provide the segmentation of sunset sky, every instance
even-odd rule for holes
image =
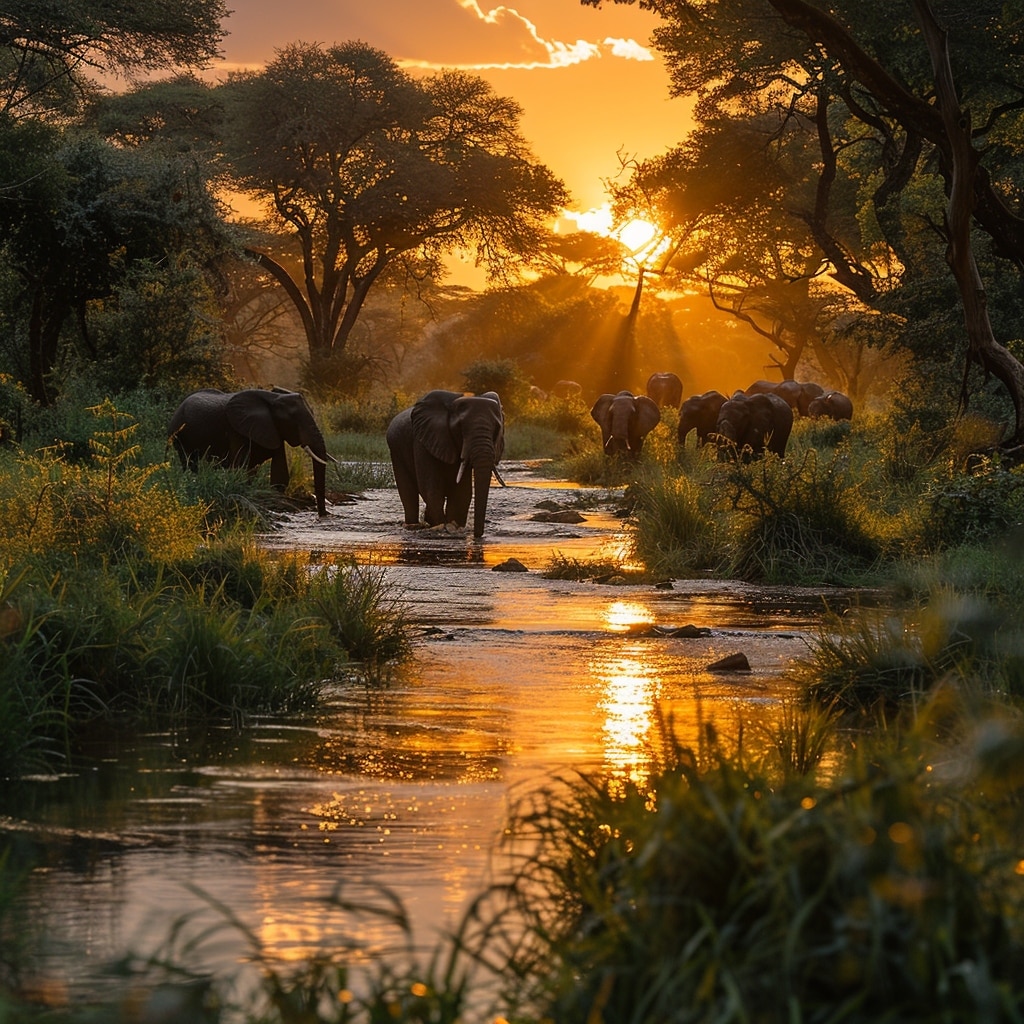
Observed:
[[[481,74],[499,94],[515,97],[523,108],[522,128],[537,157],[568,184],[577,212],[600,207],[606,198],[602,181],[619,173],[618,153],[642,157],[658,154],[684,136],[687,122],[686,103],[669,97],[667,76],[659,56],[647,45],[657,17],[631,6],[582,7],[578,0],[519,0],[506,7],[481,0],[291,0],[233,0],[221,69],[257,68],[273,57],[275,50],[295,41],[326,43],[359,39],[383,50],[411,71],[456,67]]]

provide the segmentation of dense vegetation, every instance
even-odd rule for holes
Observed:
[[[542,225],[565,199],[560,183],[528,154],[516,106],[462,73],[414,83],[386,55],[357,43],[291,47],[266,69],[212,87],[187,73],[111,96],[88,79],[89,68],[126,73],[193,72],[215,55],[225,8],[218,0],[125,4],[60,0],[13,4],[0,26],[0,778],[68,763],[82,728],[231,719],[315,703],[321,682],[406,655],[409,631],[382,575],[351,565],[316,568],[265,555],[253,540],[282,498],[242,474],[207,469],[193,477],[167,462],[162,425],[184,391],[260,378],[271,364],[308,385],[334,453],[350,457],[344,487],[381,486],[382,429],[407,399],[433,385],[500,391],[509,415],[507,456],[557,455],[553,472],[622,489],[634,549],[616,579],[719,576],[782,584],[863,586],[886,600],[825,624],[764,735],[706,729],[696,749],[681,749],[666,720],[655,766],[643,783],[564,779],[518,806],[508,827],[517,871],[509,885],[482,895],[460,934],[424,961],[414,951],[353,981],[345,949],[289,971],[267,963],[264,988],[234,1007],[228,978],[178,985],[193,1020],[455,1022],[492,1005],[505,1021],[1012,1021],[1024,1016],[1021,830],[1024,516],[1021,254],[1021,4],[947,0],[829,4],[799,0],[639,1],[663,18],[656,39],[679,93],[697,96],[696,130],[672,152],[637,163],[613,196],[621,218],[650,217],[662,231],[648,268],[681,292],[699,286],[714,301],[690,319],[706,336],[686,336],[668,299],[591,287],[594,276],[619,272],[623,249],[608,240],[557,238]],[[798,422],[786,457],[737,464],[677,443],[669,410],[635,464],[605,460],[586,403],[531,393],[569,375],[591,392],[642,381],[672,360],[692,390],[745,386],[751,342],[787,375],[820,378],[855,395],[853,423]],[[442,255],[462,246],[486,261],[500,286],[480,296],[443,288]],[[0,1019],[113,1019],[127,1008],[34,1009],[23,1004],[0,955]],[[266,200],[267,217],[247,224],[225,216],[224,190]],[[355,82],[367,85],[371,109],[347,110],[339,99]],[[608,566],[553,564],[551,574],[606,577]],[[299,94],[330,117],[291,121]],[[704,346],[717,377],[702,385],[694,352]],[[286,502],[308,499],[297,465]],[[725,320],[742,325],[745,342],[723,342]],[[299,358],[263,360],[299,338]],[[177,983],[173,963],[138,966]],[[11,878],[0,869],[0,916]],[[266,109],[282,135],[264,135]],[[453,195],[469,213],[451,220]],[[409,922],[385,907],[401,935]]]

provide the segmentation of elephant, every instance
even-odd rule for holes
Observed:
[[[691,430],[696,430],[697,447],[709,442],[709,435],[714,433],[719,412],[727,397],[716,390],[710,390],[702,394],[690,396],[681,404],[678,427],[678,439],[680,446],[684,446],[687,436]]]
[[[634,458],[639,456],[646,436],[660,421],[660,411],[656,403],[647,396],[635,396],[627,389],[614,395],[607,393],[601,395],[591,409],[591,416],[601,427],[604,452],[608,456],[627,454]]]
[[[313,484],[318,516],[326,516],[326,465],[336,460],[327,453],[324,437],[303,394],[282,389],[247,389],[231,393],[212,388],[194,391],[185,397],[171,417],[168,433],[184,468],[196,470],[200,459],[212,460],[226,467],[246,468],[252,476],[264,461],[271,461],[270,479],[273,486],[283,491],[289,480],[288,459],[284,444],[303,447],[313,460]]]
[[[424,523],[430,527],[452,522],[461,527],[466,527],[470,502],[474,496],[474,537],[479,538],[484,532],[491,473],[504,485],[497,470],[504,448],[504,417],[499,396],[494,392],[472,395],[442,390],[433,390],[422,396],[413,406],[398,413],[388,425],[386,436],[407,530],[420,527],[420,496],[425,502]]]
[[[731,453],[738,454],[744,462],[761,456],[768,450],[783,458],[793,423],[793,411],[785,400],[774,394],[736,394],[721,405],[715,427],[721,454],[727,456]]]
[[[822,396],[826,391],[822,386],[814,382],[799,382],[789,379],[778,382],[760,380],[753,382],[744,392],[749,395],[758,394],[775,394],[784,399],[790,406],[794,413],[803,416],[808,416],[808,405],[814,398]]]
[[[551,393],[557,398],[565,400],[582,397],[583,390],[581,385],[577,382],[573,380],[562,379],[555,382],[551,389]]]
[[[646,385],[646,394],[658,405],[659,409],[668,406],[679,409],[682,399],[682,381],[674,372],[657,372],[650,376]]]
[[[852,400],[845,394],[837,391],[831,391],[812,399],[808,404],[807,415],[813,418],[828,417],[834,420],[852,420],[853,406]]]

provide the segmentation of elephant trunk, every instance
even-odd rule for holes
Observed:
[[[474,495],[473,504],[474,522],[473,535],[477,538],[481,537],[484,533],[490,481],[494,464],[481,464],[473,467],[473,489]]]
[[[485,529],[485,522],[491,477],[494,471],[496,459],[495,444],[490,435],[478,431],[464,438],[458,476],[463,476],[467,468],[472,468],[473,518],[473,537],[481,537]]]
[[[329,459],[324,438],[320,430],[314,427],[314,433],[304,442],[304,446],[311,457],[313,474],[313,486],[318,516],[326,517],[326,467]]]

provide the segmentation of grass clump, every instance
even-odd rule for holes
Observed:
[[[713,471],[706,462],[696,463],[694,473],[667,473],[660,466],[640,475],[634,486],[636,500],[632,553],[654,574],[689,576],[719,569],[725,564],[728,555],[724,517],[714,487]]]
[[[233,474],[203,466],[199,474],[173,474],[166,464],[139,466],[134,422],[108,402],[91,410],[101,423],[90,441],[91,459],[70,463],[59,448],[5,456],[0,472],[0,493],[9,512],[0,525],[0,775],[12,776],[70,756],[78,728],[99,721],[147,724],[228,716],[236,722],[250,712],[282,711],[312,704],[324,682],[353,662],[381,664],[407,652],[407,625],[380,572],[357,568],[311,570],[294,559],[273,559],[251,542],[252,530],[263,518],[251,514],[249,498],[235,506]],[[196,496],[206,486],[223,488],[219,495]]]
[[[788,777],[712,743],[701,753],[675,747],[643,788],[588,777],[555,790],[521,809],[508,834],[529,847],[511,892],[514,911],[525,919],[527,936],[514,961],[524,984],[517,997],[535,1008],[535,1017],[567,1024],[600,1020],[636,1024],[723,1020],[789,1022],[794,1020],[909,1021],[1013,1020],[1024,999],[1024,984],[1016,967],[1024,950],[1021,929],[1008,926],[1024,909],[1014,872],[1018,861],[1001,823],[1013,823],[1010,802],[979,808],[974,796],[985,769],[978,759],[957,779],[938,780],[919,750],[849,755],[830,781],[794,773]]]
[[[975,693],[1010,698],[1024,696],[1024,635],[1018,615],[990,602],[946,588],[935,592],[924,606],[910,611],[855,610],[850,616],[828,618],[816,634],[810,656],[796,665],[793,676],[811,701],[829,702],[859,713],[893,714],[919,705],[940,682],[950,681]]]

